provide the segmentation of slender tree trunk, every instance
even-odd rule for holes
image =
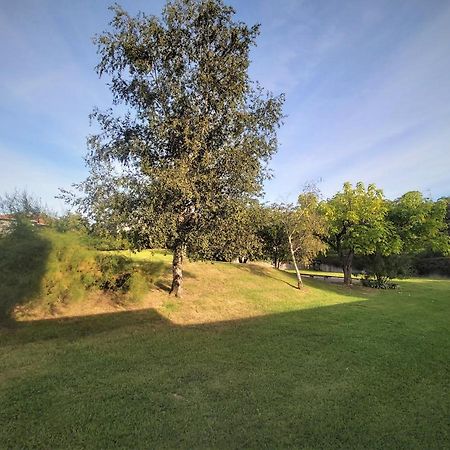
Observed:
[[[291,256],[294,266],[297,278],[297,285],[298,289],[302,289],[303,287],[302,279],[301,276],[297,263],[294,250],[293,248],[292,241],[290,236],[288,236],[289,244],[291,255]]]
[[[173,277],[171,289],[169,294],[173,294],[177,297],[182,297],[183,289],[183,275],[182,271],[183,255],[183,245],[177,245],[174,250],[173,255],[172,269]]]
[[[349,251],[347,255],[343,254],[341,256],[342,266],[344,274],[344,284],[348,286],[352,285],[352,269],[353,251]]]

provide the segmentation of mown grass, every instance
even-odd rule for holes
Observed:
[[[355,287],[351,289],[317,280],[305,280],[306,288],[301,292],[295,289],[293,275],[257,265],[186,263],[186,294],[182,301],[167,296],[168,257],[160,256],[163,266],[159,287],[154,288],[140,306],[145,309],[82,317],[22,322],[0,331],[0,448],[421,448],[448,448],[450,444],[449,412],[450,408],[450,280],[403,280],[400,291],[378,291]],[[139,255],[156,263],[158,255]]]

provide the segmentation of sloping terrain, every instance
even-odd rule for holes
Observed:
[[[0,448],[349,448],[447,448],[450,443],[448,412],[450,408],[450,280],[411,280],[402,282],[400,291],[372,291],[307,279],[304,291],[295,290],[293,275],[262,266],[191,262],[186,264],[186,294],[182,301],[168,297],[170,255],[156,252],[134,255],[135,261],[149,264],[148,271],[159,270],[141,301],[120,304],[110,300],[91,311],[96,297],[86,299],[78,317],[38,319],[35,315],[0,328]],[[58,309],[57,314],[74,313],[67,304]],[[101,313],[100,307],[112,310]]]

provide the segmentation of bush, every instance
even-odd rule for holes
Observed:
[[[122,290],[126,291],[128,286],[128,282],[133,270],[132,265],[132,261],[128,258],[120,255],[102,254],[96,255],[96,261],[98,265],[100,273],[97,283],[100,289],[113,291]]]
[[[413,265],[415,269],[419,275],[439,275],[443,276],[450,277],[450,257],[416,257],[414,261]]]
[[[394,289],[398,288],[399,285],[395,283],[388,282],[388,280],[386,279],[382,279],[376,278],[374,279],[369,276],[367,276],[361,280],[361,284],[366,287],[374,288],[379,289]]]
[[[52,312],[57,310],[58,306],[84,300],[92,292],[105,291],[113,294],[117,301],[136,301],[142,298],[148,287],[150,276],[158,276],[160,268],[149,263],[136,263],[125,256],[98,252],[89,247],[82,234],[70,231],[61,233],[49,228],[43,229],[36,229],[25,223],[14,227],[10,233],[0,238],[0,320],[9,318],[13,312],[23,304],[25,310],[35,306]]]

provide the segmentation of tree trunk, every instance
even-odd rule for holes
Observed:
[[[302,290],[303,286],[301,275],[296,261],[295,254],[290,236],[288,236],[289,244],[291,255],[295,270],[297,278],[297,288]]]
[[[344,274],[344,284],[348,286],[352,285],[352,268],[353,252],[351,251],[346,255],[342,254],[341,256],[342,266]]]
[[[171,289],[169,294],[173,294],[177,297],[182,297],[182,293],[183,275],[182,271],[183,255],[183,245],[177,245],[174,250],[173,254],[172,271],[173,275],[173,279]]]

